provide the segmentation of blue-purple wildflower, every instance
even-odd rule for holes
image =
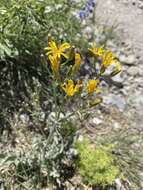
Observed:
[[[79,12],[79,16],[81,20],[84,20],[86,16],[87,16],[91,13],[93,12],[95,4],[96,4],[96,0],[88,0],[84,8]]]
[[[79,12],[79,16],[81,20],[84,20],[86,16],[85,12],[86,11],[82,10]]]

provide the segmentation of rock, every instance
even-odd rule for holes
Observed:
[[[114,122],[113,128],[118,130],[119,128],[120,130],[121,126],[118,122]]]
[[[134,65],[136,63],[136,59],[134,55],[133,54],[131,55],[126,56],[122,54],[122,55],[119,56],[119,61],[125,64],[130,65]]]
[[[140,68],[138,67],[134,66],[129,68],[128,69],[127,71],[129,75],[134,76],[138,75],[140,71]]]
[[[39,115],[39,119],[43,121],[45,118],[45,114],[46,116],[45,112],[41,111]]]
[[[28,115],[26,114],[21,114],[19,117],[23,124],[24,123],[28,123],[29,121],[30,120]]]
[[[140,9],[143,9],[143,2],[140,2],[138,6]]]
[[[112,76],[112,81],[117,83],[121,83],[122,84],[124,80],[123,77],[122,78],[120,73],[118,74],[113,77]]]
[[[92,32],[92,28],[88,26],[86,26],[83,30],[83,32],[87,34],[91,34]]]
[[[138,85],[136,86],[143,88],[143,76],[142,78],[143,75],[140,75],[142,76],[137,78],[137,76],[135,80],[134,82]],[[139,89],[138,88],[138,90],[139,90]]]
[[[121,111],[123,111],[124,110],[126,105],[125,98],[120,95],[118,95],[110,94],[109,96],[105,96],[103,99],[103,103],[108,104],[114,105],[115,106]]]
[[[140,69],[139,72],[139,74],[142,78],[143,74],[143,69]]]
[[[132,0],[132,5],[135,5],[136,4],[136,0]]]
[[[128,92],[126,88],[122,88],[120,91],[123,95],[127,96],[128,94]]]
[[[125,190],[125,189],[122,184],[119,178],[117,178],[116,180],[115,178],[115,182],[116,188],[118,190]]]
[[[80,134],[78,137],[78,141],[82,142],[84,139],[83,135]]]
[[[116,45],[113,41],[114,40],[108,40],[106,45],[110,48],[113,48],[114,47],[115,49]]]
[[[129,103],[139,111],[142,112],[143,104],[143,99],[142,92],[136,91],[136,93],[132,94],[129,98]]]
[[[128,5],[128,0],[123,0],[122,3],[126,5]]]
[[[72,148],[70,148],[66,154],[67,154],[68,158],[72,159],[78,156],[78,151],[76,149]]]
[[[96,125],[98,125],[102,123],[103,121],[100,119],[95,117],[95,118],[92,119],[92,123]]]

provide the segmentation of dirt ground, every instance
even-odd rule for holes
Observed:
[[[127,116],[129,120],[133,120],[135,126],[143,128],[143,109],[142,111],[143,105],[143,48],[143,0],[97,0],[96,16],[96,20],[104,25],[113,26],[117,36],[118,36],[122,49],[123,55],[121,54],[119,55],[119,59],[122,63],[123,70],[122,71],[121,78],[123,85],[123,89],[118,91],[118,95],[120,93],[126,105],[123,111],[126,112]]]
[[[100,22],[105,23],[109,25],[113,25],[117,26],[116,31],[122,42],[130,42],[131,46],[133,49],[136,55],[140,57],[140,62],[141,60],[143,65],[143,1],[141,0],[98,0],[97,3],[96,15]]]

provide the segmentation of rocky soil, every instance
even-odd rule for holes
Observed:
[[[142,111],[143,105],[143,0],[97,0],[96,16],[96,20],[100,23],[100,22],[104,25],[113,26],[117,36],[118,36],[118,47],[111,42],[109,45],[114,51],[114,48],[119,59],[122,63],[122,72],[120,76],[114,78],[115,81],[123,84],[123,88],[118,90],[118,94],[112,93],[109,96],[106,100],[107,103],[112,103],[122,111],[126,112],[128,118],[133,120],[134,124],[137,127],[143,128],[143,109]]]
[[[106,26],[113,27],[116,35],[117,35],[116,41],[109,40],[107,44],[112,51],[115,52],[119,60],[122,64],[122,73],[119,75],[113,78],[113,81],[116,85],[109,89],[105,90],[103,106],[99,107],[99,109],[93,111],[92,116],[88,121],[84,130],[86,134],[88,133],[93,142],[102,136],[107,140],[109,136],[109,142],[117,144],[119,142],[121,150],[126,149],[125,154],[126,155],[131,151],[133,155],[137,155],[138,149],[143,156],[142,147],[143,149],[143,0],[97,0],[96,17],[96,22],[101,23]],[[139,190],[143,189],[143,170],[140,165],[138,169],[141,176],[140,187],[134,187],[134,189]],[[127,144],[128,139],[133,140],[131,144]],[[140,155],[140,161],[136,162],[138,163],[143,161]],[[129,167],[134,169],[134,163]]]

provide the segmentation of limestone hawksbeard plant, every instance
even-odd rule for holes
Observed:
[[[94,70],[93,74],[88,77],[82,74],[83,65],[87,64],[81,51],[73,46],[67,42],[62,43],[58,43],[50,36],[48,40],[48,45],[45,49],[45,57],[44,68],[46,68],[48,72],[47,79],[48,77],[49,92],[49,96],[48,98],[51,103],[50,110],[48,117],[48,139],[47,137],[49,151],[47,155],[52,155],[49,160],[52,170],[50,174],[50,178],[59,179],[62,175],[61,171],[63,171],[62,167],[64,158],[68,159],[67,158],[67,153],[73,145],[74,137],[78,128],[78,118],[83,116],[93,107],[101,103],[102,102],[101,87],[101,81],[104,80],[104,74],[107,77],[106,71],[109,70],[108,77],[111,77],[117,74],[122,70],[120,64],[113,53],[103,47],[98,47],[94,42],[93,46],[88,49],[90,58],[92,62],[91,66],[91,70],[95,69]],[[71,136],[71,134],[69,131],[73,130],[75,128]]]

